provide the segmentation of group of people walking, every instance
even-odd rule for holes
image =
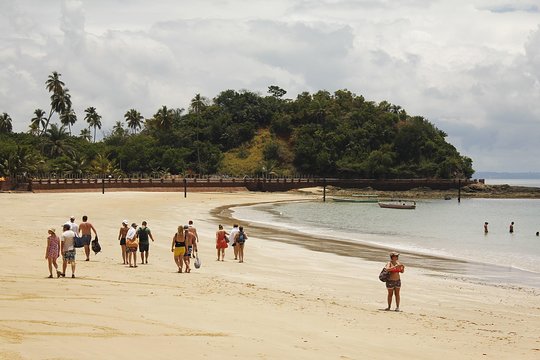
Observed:
[[[125,265],[129,265],[130,268],[137,267],[137,257],[136,255],[137,249],[139,250],[142,264],[148,264],[149,244],[150,238],[154,243],[154,238],[149,227],[147,227],[147,221],[142,221],[140,228],[136,223],[132,223],[130,227],[128,220],[123,220],[122,224],[119,230],[118,239],[121,245],[123,264]]]
[[[60,236],[57,236],[56,229],[52,227],[48,229],[47,245],[45,254],[45,258],[48,262],[49,274],[49,278],[53,278],[53,266],[57,277],[65,277],[66,273],[67,265],[71,265],[71,277],[75,279],[76,260],[76,247],[84,247],[86,257],[85,261],[89,261],[91,237],[92,231],[97,239],[97,232],[93,225],[88,220],[86,215],[82,217],[82,222],[78,225],[75,221],[75,216],[71,216],[69,221],[62,226],[62,232]],[[62,256],[62,271],[60,271],[57,263],[60,253]]]
[[[77,225],[75,216],[71,216],[69,221],[63,225],[61,234],[57,235],[55,228],[48,229],[47,244],[45,254],[49,269],[49,278],[53,278],[53,267],[57,277],[65,277],[67,265],[71,265],[71,276],[75,278],[76,258],[76,247],[84,247],[87,262],[90,257],[90,246],[92,234],[97,238],[97,231],[84,215],[81,223]],[[148,264],[150,240],[155,241],[152,233],[146,221],[142,221],[141,226],[134,222],[130,226],[128,220],[123,220],[118,233],[118,240],[120,245],[123,264],[133,268],[137,268],[137,250],[139,251],[141,264]],[[191,258],[198,258],[198,248],[199,236],[192,220],[186,225],[179,226],[172,239],[171,251],[179,273],[191,273]],[[235,224],[230,232],[225,231],[220,224],[216,236],[217,261],[224,261],[225,251],[231,242],[234,250],[234,259],[242,263],[244,259],[244,250],[245,242],[248,238],[242,226]],[[62,254],[62,272],[56,261]]]
[[[232,245],[234,253],[234,259],[239,261],[239,263],[243,263],[244,259],[244,250],[245,242],[248,238],[245,232],[243,227],[238,225],[239,224],[234,224],[232,229],[230,232],[226,232],[221,224],[220,224],[216,233],[216,241],[217,257],[217,261],[224,261],[225,251],[232,239]]]

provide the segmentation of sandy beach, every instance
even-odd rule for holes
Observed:
[[[245,228],[250,237],[246,244],[245,263],[234,262],[231,248],[227,249],[225,262],[216,262],[215,235],[219,221],[229,230],[233,220],[225,209],[231,205],[315,198],[308,193],[199,192],[190,194],[150,192],[0,194],[1,267],[0,322],[0,359],[167,359],[172,357],[198,359],[432,359],[540,359],[540,290],[467,283],[454,279],[435,269],[411,265],[402,276],[402,312],[386,312],[386,290],[377,277],[387,258],[384,250],[364,258],[311,249],[300,241],[273,241],[280,229]],[[49,279],[44,255],[48,227],[55,226],[58,232],[71,215],[76,215],[78,223],[83,214],[96,227],[103,250],[85,263],[82,249],[78,249],[76,278]],[[139,223],[146,219],[156,241],[150,245],[149,264],[133,268],[123,266],[117,236],[122,219]],[[202,267],[187,274],[178,274],[170,251],[171,239],[177,226],[194,220],[201,240],[199,245]],[[407,266],[407,253],[399,259]],[[314,244],[324,239],[313,239]]]

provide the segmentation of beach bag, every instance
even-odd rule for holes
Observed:
[[[389,279],[390,274],[386,268],[386,265],[381,271],[379,275],[379,280],[382,282],[387,282]]]
[[[98,241],[98,237],[96,236],[94,240],[91,241],[92,252],[93,250],[95,254],[99,253],[101,251],[101,247]]]
[[[85,243],[83,238],[75,236],[74,239],[74,247],[76,248],[80,248],[84,247]]]
[[[225,242],[228,244],[230,242],[229,238],[225,233],[224,238]]]
[[[198,256],[198,253],[194,262],[194,265],[197,270],[198,269],[201,267],[201,262]]]

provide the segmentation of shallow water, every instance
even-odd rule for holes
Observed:
[[[462,199],[461,204],[455,200],[431,200],[417,201],[417,210],[380,209],[377,204],[341,203],[329,201],[325,203],[321,201],[268,204],[234,208],[234,217],[242,220],[259,223],[268,226],[299,231],[317,238],[333,237],[355,243],[377,246],[417,255],[432,256],[463,261],[480,265],[459,275],[469,276],[471,272],[481,271],[483,277],[496,281],[501,278],[505,283],[521,285],[533,282],[540,286],[540,238],[534,234],[540,230],[540,199]],[[489,224],[489,233],[485,235],[482,227],[486,220]],[[515,222],[514,233],[510,235],[508,227],[511,221]]]

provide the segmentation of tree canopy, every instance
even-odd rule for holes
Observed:
[[[9,115],[4,112],[0,119],[0,175],[21,174],[38,177],[51,172],[67,174],[91,174],[95,175],[143,173],[150,174],[207,174],[250,175],[266,174],[289,175],[306,174],[318,176],[370,178],[435,178],[472,177],[472,159],[460,154],[446,139],[447,135],[422,116],[410,116],[401,107],[384,101],[380,103],[365,100],[363,96],[344,90],[333,92],[300,93],[295,99],[284,99],[286,91],[277,86],[271,85],[266,96],[247,90],[224,90],[211,100],[197,93],[190,102],[189,110],[162,105],[150,118],[146,118],[136,109],[127,109],[124,116],[126,127],[117,118],[114,127],[107,131],[102,141],[96,141],[96,131],[102,127],[101,117],[94,106],[87,107],[84,118],[89,126],[78,136],[71,135],[71,127],[78,119],[72,107],[69,91],[60,79],[60,74],[54,72],[46,81],[46,90],[51,93],[51,109],[47,118],[43,110],[37,108],[29,118],[29,132],[13,134]],[[58,124],[51,122],[53,113],[58,113]]]

